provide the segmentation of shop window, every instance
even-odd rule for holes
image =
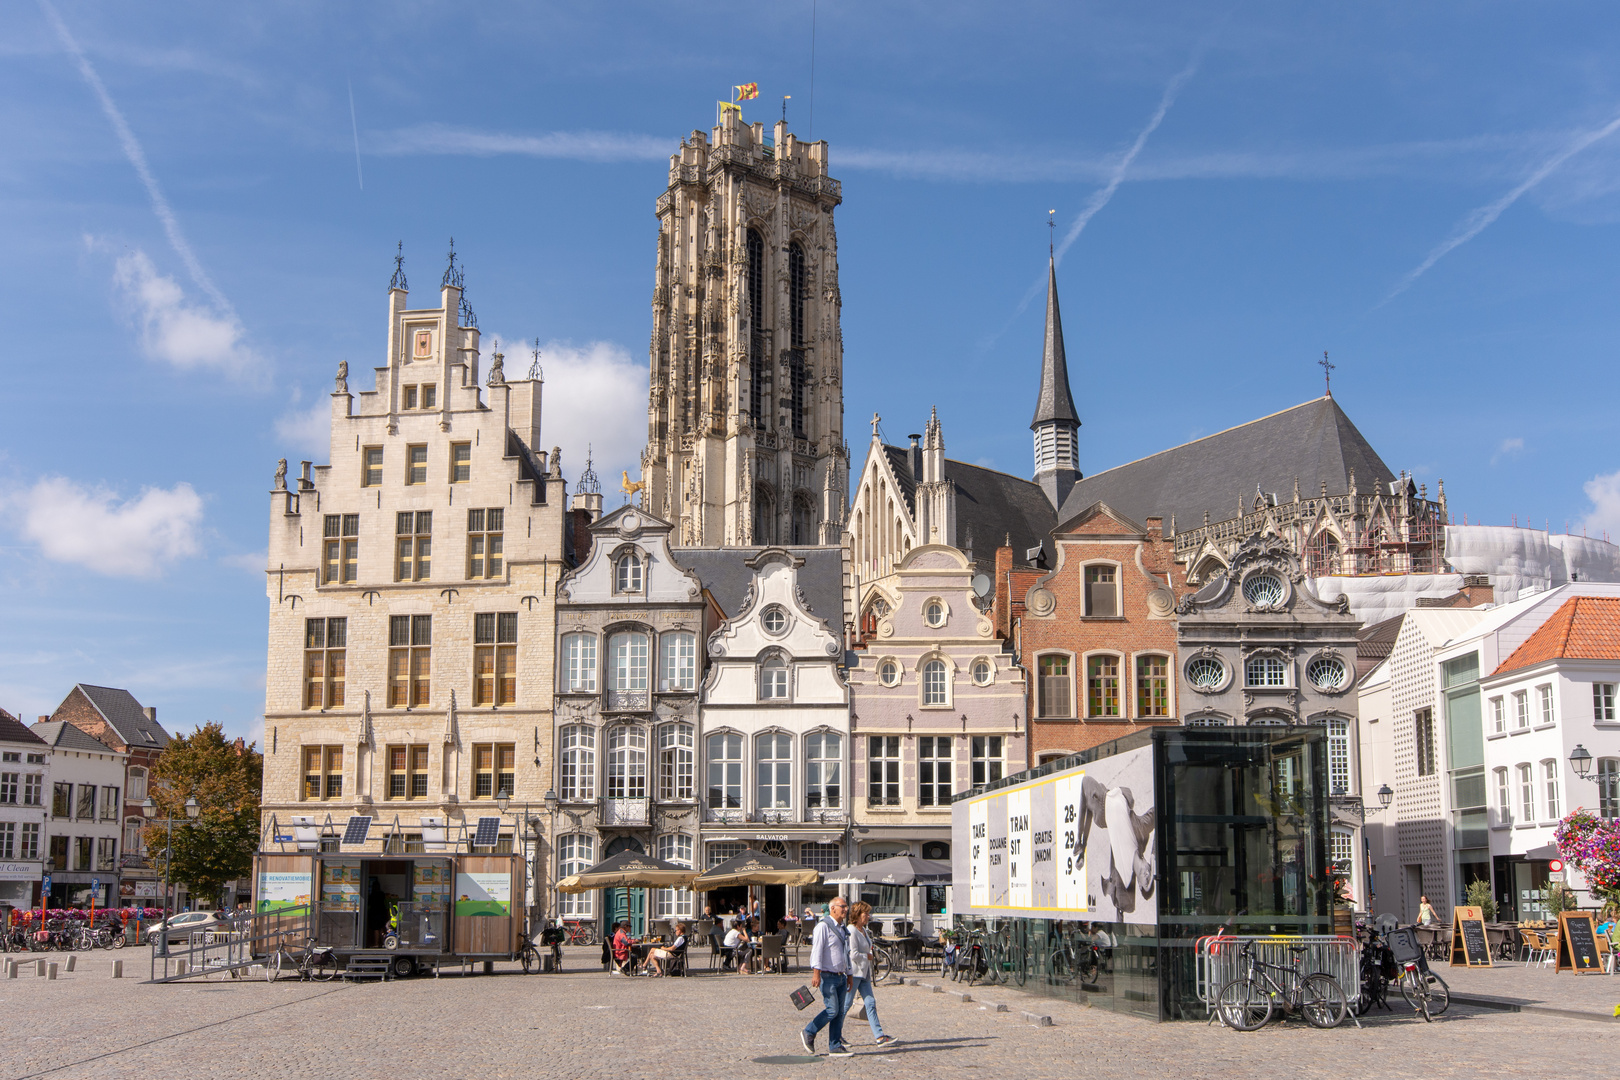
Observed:
[[[562,800],[568,802],[588,801],[594,798],[594,779],[596,736],[595,728],[585,725],[572,725],[562,728],[560,745]]]
[[[840,733],[821,731],[811,733],[806,739],[807,775],[807,807],[813,810],[841,808],[841,785],[842,739]]]
[[[476,799],[489,799],[502,792],[509,796],[515,791],[515,743],[484,743],[473,745],[474,780],[472,797]]]
[[[696,689],[696,641],[695,634],[683,631],[666,633],[662,636],[661,645],[663,656],[661,685],[664,691],[691,691]]]
[[[1115,718],[1121,716],[1119,678],[1120,659],[1115,656],[1104,655],[1087,658],[1088,717]]]
[[[1072,696],[1070,690],[1070,661],[1067,656],[1057,655],[1041,656],[1038,661],[1039,682],[1038,693],[1039,716],[1043,718],[1067,718],[1072,716]]]
[[[720,842],[710,842],[707,847],[706,857],[707,869],[711,869],[725,862],[742,854],[746,847],[742,842],[722,841]]]
[[[782,732],[769,732],[756,737],[756,810],[792,809],[792,736]]]
[[[563,639],[564,671],[564,688],[567,693],[595,693],[597,678],[596,637],[588,633],[566,634]]]
[[[1003,736],[974,736],[971,740],[971,754],[972,786],[977,788],[1003,779]]]
[[[474,684],[473,705],[478,706],[499,706],[515,704],[516,670],[517,612],[479,613],[474,616]]]
[[[432,624],[432,615],[396,615],[390,617],[388,708],[424,706],[430,704]]]
[[[587,834],[569,834],[557,838],[558,879],[582,872],[595,864],[595,836]],[[557,901],[559,916],[570,919],[593,918],[595,891],[576,894],[558,894]]]
[[[950,806],[952,789],[951,785],[954,739],[949,736],[923,736],[918,739],[919,806]]]
[[[1594,719],[1600,721],[1614,721],[1616,717],[1616,684],[1594,682],[1593,687],[1593,711]]]
[[[924,663],[922,684],[923,694],[922,704],[926,706],[943,706],[948,704],[948,689],[947,666],[943,660],[934,659]]]
[[[432,511],[401,511],[396,514],[396,581],[405,582],[427,580],[431,578]]]
[[[1089,617],[1116,617],[1119,613],[1119,605],[1117,597],[1116,570],[1113,566],[1096,565],[1084,567],[1085,595],[1085,615]]]
[[[324,515],[324,578],[326,583],[347,583],[356,581],[359,543],[358,514]]]
[[[709,808],[717,809],[735,809],[741,807],[743,752],[742,736],[734,733],[720,732],[706,738],[707,796]]]
[[[694,727],[688,723],[665,724],[659,729],[658,770],[659,798],[664,801],[687,800],[694,798]]]
[[[647,754],[645,730],[639,727],[621,726],[609,730],[607,748],[607,778],[606,797],[610,799],[639,799],[647,797]]]
[[[900,736],[870,736],[868,740],[868,806],[900,806]]]
[[[1417,711],[1414,718],[1414,746],[1417,775],[1435,775],[1437,768],[1437,758],[1433,714],[1432,709],[1426,708]]]
[[[1137,686],[1137,714],[1142,717],[1169,717],[1169,659],[1163,656],[1138,656],[1136,660]]]
[[[328,800],[341,798],[343,789],[342,767],[343,763],[343,746],[311,746],[303,748],[304,766],[304,800]]]
[[[306,618],[305,673],[304,709],[340,708],[345,704],[346,635],[346,618]],[[145,799],[143,770],[141,799]],[[131,799],[135,798],[131,779]]]
[[[468,580],[495,578],[501,576],[504,547],[504,508],[488,508],[468,510],[468,535],[467,539],[468,565]]]

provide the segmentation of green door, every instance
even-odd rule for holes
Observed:
[[[627,919],[631,922],[631,935],[640,937],[645,931],[645,902],[647,891],[641,888],[613,888],[605,891],[607,898],[607,909],[610,914],[610,926]]]

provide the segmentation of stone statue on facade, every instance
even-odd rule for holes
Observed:
[[[348,365],[346,359],[339,362],[335,381],[335,392],[340,393],[346,393],[348,389],[347,385]]]
[[[497,350],[493,355],[491,366],[487,378],[487,385],[492,386],[505,385],[504,370],[504,354]]]
[[[274,476],[274,489],[279,491],[286,489],[286,479],[288,463],[286,458],[281,458],[278,461]]]

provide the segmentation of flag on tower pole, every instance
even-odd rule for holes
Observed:
[[[756,81],[740,85],[735,87],[735,100],[739,101],[757,99],[759,95],[758,85]]]

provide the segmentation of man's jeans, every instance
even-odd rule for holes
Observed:
[[[850,1002],[849,980],[847,974],[822,971],[820,975],[820,988],[824,1002],[824,1009],[807,1024],[804,1030],[813,1040],[823,1027],[829,1027],[829,1050],[835,1050],[843,1048],[843,1028],[844,1016]]]

